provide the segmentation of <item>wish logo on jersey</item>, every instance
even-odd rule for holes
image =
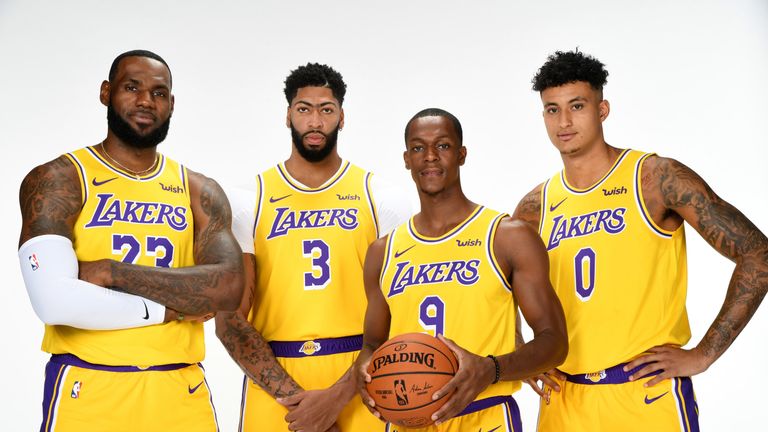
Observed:
[[[358,225],[357,208],[337,208],[313,210],[301,210],[299,211],[291,210],[287,207],[275,208],[277,213],[267,239],[286,235],[289,231],[297,229],[311,229],[338,226],[346,230],[350,230],[355,229]]]
[[[186,216],[187,208],[182,206],[175,207],[169,204],[156,202],[123,201],[119,199],[113,199],[114,194],[97,194],[98,202],[92,218],[85,226],[85,228],[100,227],[111,227],[115,221],[136,224],[151,224],[155,225],[166,224],[176,231],[183,231],[188,225]]]
[[[617,208],[615,209],[606,209],[566,218],[562,215],[556,216],[553,220],[553,227],[548,241],[547,250],[551,250],[557,247],[562,240],[589,235],[597,232],[603,230],[611,234],[616,234],[624,230],[626,226],[624,216],[627,208]]]
[[[408,261],[401,262],[396,264],[396,271],[388,295],[390,297],[401,293],[408,287],[413,285],[432,284],[454,281],[454,279],[462,285],[471,285],[475,283],[479,280],[478,268],[480,263],[479,259],[468,260],[461,260],[413,265]]]

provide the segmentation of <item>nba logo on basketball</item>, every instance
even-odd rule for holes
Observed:
[[[71,394],[71,398],[75,399],[79,398],[80,390],[81,392],[82,385],[80,381],[75,381],[72,388]]]
[[[406,387],[404,379],[396,379],[394,382],[394,387],[395,393],[397,400],[397,405],[402,406],[408,405],[408,396],[406,392]]]
[[[37,255],[33,253],[28,259],[29,259],[30,264],[33,271],[36,271],[39,267],[39,262],[36,256]]]

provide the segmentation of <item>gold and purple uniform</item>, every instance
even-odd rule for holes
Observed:
[[[371,174],[344,160],[338,171],[320,187],[310,188],[293,179],[282,163],[257,176],[257,197],[254,230],[254,244],[257,280],[253,304],[249,320],[269,343],[278,361],[293,379],[306,390],[327,388],[338,380],[353,363],[362,345],[363,320],[367,303],[363,286],[363,262],[368,247],[378,236],[378,224],[376,207],[370,192]],[[286,409],[250,380],[244,380],[240,431],[272,431],[287,430]],[[337,422],[342,431],[368,431],[380,426],[381,422],[368,412],[356,395],[342,412]]]
[[[478,355],[500,355],[515,351],[516,306],[511,286],[500,269],[493,248],[497,227],[506,215],[479,205],[462,223],[440,237],[427,237],[418,232],[412,221],[399,226],[389,235],[380,278],[380,285],[390,311],[390,337],[409,332],[424,332],[432,335],[443,334],[465,349]],[[419,429],[405,429],[388,424],[386,431],[492,431],[521,431],[518,407],[510,395],[520,388],[520,381],[502,381],[487,387],[459,416],[440,425]]]
[[[99,430],[120,431],[151,430],[182,431],[217,431],[213,405],[200,363],[204,356],[203,324],[188,322],[172,322],[120,330],[88,330],[60,325],[46,325],[42,348],[53,355],[47,366],[42,431],[65,431]],[[73,246],[79,261],[110,259],[140,265],[175,268],[194,265],[193,250],[194,221],[191,212],[187,169],[160,154],[155,170],[139,178],[112,165],[98,154],[92,146],[65,155],[77,169],[84,204],[73,229]]]
[[[569,339],[569,354],[559,369],[569,375],[561,393],[553,391],[551,403],[540,405],[539,431],[662,430],[698,431],[697,413],[690,378],[668,380],[648,389],[641,387],[649,378],[629,383],[622,366],[654,346],[666,344],[682,346],[691,338],[685,305],[687,281],[686,245],[683,225],[674,231],[667,231],[657,225],[649,215],[642,197],[641,166],[650,154],[625,149],[604,177],[587,189],[578,189],[568,183],[563,170],[545,183],[541,193],[540,234],[550,256],[550,277],[565,312]]]

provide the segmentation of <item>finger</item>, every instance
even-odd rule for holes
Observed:
[[[455,408],[457,404],[457,398],[453,397],[450,399],[431,416],[431,419],[436,423],[434,424],[439,425],[445,421],[455,416],[459,412]]]
[[[445,395],[449,394],[458,387],[458,380],[456,376],[452,377],[444,386],[434,392],[432,396],[432,401],[439,399]]]
[[[371,407],[371,408],[376,406],[375,402],[368,392],[364,385],[360,389],[360,395],[363,402],[367,407]]]
[[[439,339],[445,343],[454,353],[456,355],[457,359],[460,358],[460,354],[462,354],[462,349],[451,340],[443,335],[444,334],[438,334],[438,339]]]
[[[634,381],[645,377],[652,373],[663,369],[663,368],[660,362],[655,362],[646,365],[638,371],[633,373],[628,377],[629,381]]]
[[[280,404],[286,407],[289,407],[297,404],[301,401],[303,392],[292,395],[280,398],[276,398],[276,401]]]
[[[560,391],[560,386],[558,382],[550,376],[548,375],[543,375],[539,377],[542,382],[542,388],[546,386],[547,386],[558,392]]]
[[[658,356],[655,353],[650,355],[644,355],[626,364],[623,368],[624,372],[628,372],[638,367],[642,366],[646,364],[655,362],[659,360]]]
[[[545,373],[545,375],[553,377],[558,380],[563,382],[567,380],[567,377],[565,373],[557,369],[553,369]]]
[[[525,380],[525,383],[529,385],[533,390],[536,393],[541,397],[545,397],[546,393],[542,387],[539,387],[538,383],[535,379],[531,378]]]

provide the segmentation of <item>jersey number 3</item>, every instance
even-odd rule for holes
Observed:
[[[155,267],[161,267],[170,268],[173,262],[174,247],[170,240],[165,237],[147,236],[144,250],[146,256],[155,256]],[[142,246],[139,240],[135,236],[128,234],[113,234],[112,239],[112,253],[116,255],[123,255],[122,262],[132,264],[136,263],[142,250]]]
[[[304,240],[302,243],[302,251],[303,257],[311,259],[312,271],[304,273],[304,290],[322,290],[330,283],[331,279],[330,267],[329,263],[330,259],[330,249],[327,243],[322,240],[316,239],[311,240]]]

